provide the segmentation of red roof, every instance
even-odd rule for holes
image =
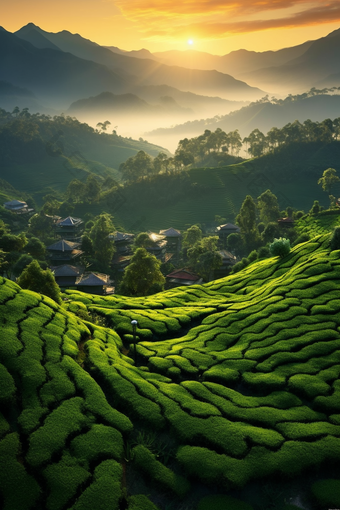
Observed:
[[[173,278],[186,280],[195,281],[201,278],[197,275],[191,272],[184,269],[179,269],[181,270],[176,270],[167,275],[167,278]]]

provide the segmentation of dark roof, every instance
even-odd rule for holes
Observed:
[[[61,251],[63,252],[68,251],[72,251],[80,247],[80,243],[79,243],[68,241],[62,239],[62,240],[59,241],[48,247],[47,246],[47,250],[56,251]]]
[[[189,271],[184,269],[180,269],[174,271],[167,275],[165,276],[168,278],[172,278],[181,280],[185,280],[196,281],[200,279],[200,276]]]
[[[233,224],[229,223],[226,224],[222,225],[221,225],[217,227],[217,230],[232,230],[239,231],[240,229],[239,227]]]
[[[60,226],[76,226],[84,222],[79,218],[75,218],[70,216],[66,218],[58,221],[57,220],[57,225]]]
[[[124,233],[116,231],[108,236],[116,242],[120,241],[131,240],[134,238],[134,234],[126,233]]]
[[[179,237],[181,236],[181,232],[180,231],[175,229],[172,227],[168,228],[170,229],[165,230],[161,230],[160,229],[159,234],[167,237]]]
[[[294,222],[293,218],[287,217],[283,218],[278,219],[278,222],[283,223],[294,223]]]
[[[75,266],[67,265],[64,265],[60,266],[53,267],[50,269],[54,272],[54,276],[58,277],[73,276],[78,276],[81,274],[82,270],[79,268]]]
[[[103,286],[108,284],[109,280],[109,275],[96,273],[89,273],[91,274],[86,274],[82,275],[77,279],[76,284],[76,285],[81,286]]]
[[[5,203],[4,202],[4,206],[7,207],[27,207],[27,203],[23,201],[13,200]]]

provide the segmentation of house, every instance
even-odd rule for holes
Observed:
[[[164,262],[166,253],[167,244],[166,237],[163,235],[158,234],[150,232],[148,232],[150,242],[149,246],[146,247],[146,249],[149,253],[153,255],[159,260],[163,262]]]
[[[94,294],[99,295],[106,295],[114,293],[114,289],[112,286],[112,282],[108,274],[94,273],[85,273],[78,277],[75,284],[78,290],[82,292]]]
[[[28,207],[27,203],[22,201],[17,200],[14,200],[4,203],[4,208],[14,213],[19,214],[24,214],[35,211],[34,210],[34,209]]]
[[[169,289],[181,286],[188,286],[196,284],[200,284],[204,281],[200,276],[186,269],[178,269],[166,275],[166,284],[164,288]]]
[[[294,226],[294,222],[293,218],[288,217],[284,217],[277,220],[280,227],[292,227]]]
[[[60,266],[51,267],[51,270],[54,274],[55,279],[57,284],[61,287],[71,287],[75,286],[76,280],[83,272],[82,268],[75,266],[65,264]]]
[[[71,241],[75,241],[80,238],[84,228],[84,222],[80,218],[76,218],[69,216],[63,219],[58,219],[55,223],[55,233],[63,239],[66,239]]]
[[[121,255],[126,255],[132,253],[132,249],[131,246],[133,242],[135,235],[133,234],[127,233],[123,233],[117,231],[109,235],[109,238],[114,241],[114,244],[116,249],[116,253],[118,253]]]
[[[216,232],[219,238],[220,244],[220,246],[224,248],[226,245],[226,241],[228,236],[233,233],[240,233],[240,228],[237,226],[230,223],[226,223],[228,224],[221,225],[217,227]]]
[[[165,236],[167,243],[167,251],[174,252],[179,252],[181,248],[181,242],[182,236],[180,231],[175,229],[172,226],[171,228],[164,230],[160,230],[159,233],[160,235]]]
[[[79,259],[83,253],[80,249],[80,243],[70,241],[62,239],[51,245],[46,248],[48,252],[52,265],[57,266],[67,264]]]
[[[236,256],[232,254],[228,251],[224,249],[218,251],[222,258],[222,264],[219,268],[214,271],[214,278],[216,279],[221,278],[227,275],[230,271],[232,267],[236,264],[237,260]]]

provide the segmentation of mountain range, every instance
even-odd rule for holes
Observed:
[[[174,125],[188,121],[195,122],[201,131],[201,125],[217,126],[228,130],[239,129],[244,135],[257,126],[262,130],[268,130],[274,125],[281,126],[290,121],[307,119],[318,120],[339,115],[336,99],[316,99],[293,105],[271,105],[265,102],[244,111],[243,107],[269,94],[282,95],[305,92],[312,87],[332,87],[340,85],[340,29],[320,39],[276,51],[256,52],[244,50],[235,51],[223,56],[218,56],[192,50],[184,52],[157,52],[153,54],[146,49],[128,52],[114,46],[103,47],[79,35],[65,31],[50,33],[30,23],[13,34],[0,28],[0,82],[7,84],[0,86],[0,107],[28,106],[31,110],[54,114],[65,111],[95,125],[100,121],[108,120],[113,124],[119,124],[120,135],[133,136],[162,127],[167,129]],[[173,133],[186,132],[177,127]],[[131,122],[131,116],[135,118],[136,122]]]

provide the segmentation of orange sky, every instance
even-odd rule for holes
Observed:
[[[334,0],[206,0],[29,0],[8,0],[2,4],[0,23],[7,30],[13,32],[31,21],[48,32],[57,32],[65,29],[103,45],[111,45],[127,50],[146,48],[153,52],[175,49],[185,50],[190,47],[194,49],[222,55],[241,48],[258,51],[273,50],[295,45],[308,40],[319,38],[340,27],[340,0]],[[193,44],[189,46],[188,39],[193,39]]]

